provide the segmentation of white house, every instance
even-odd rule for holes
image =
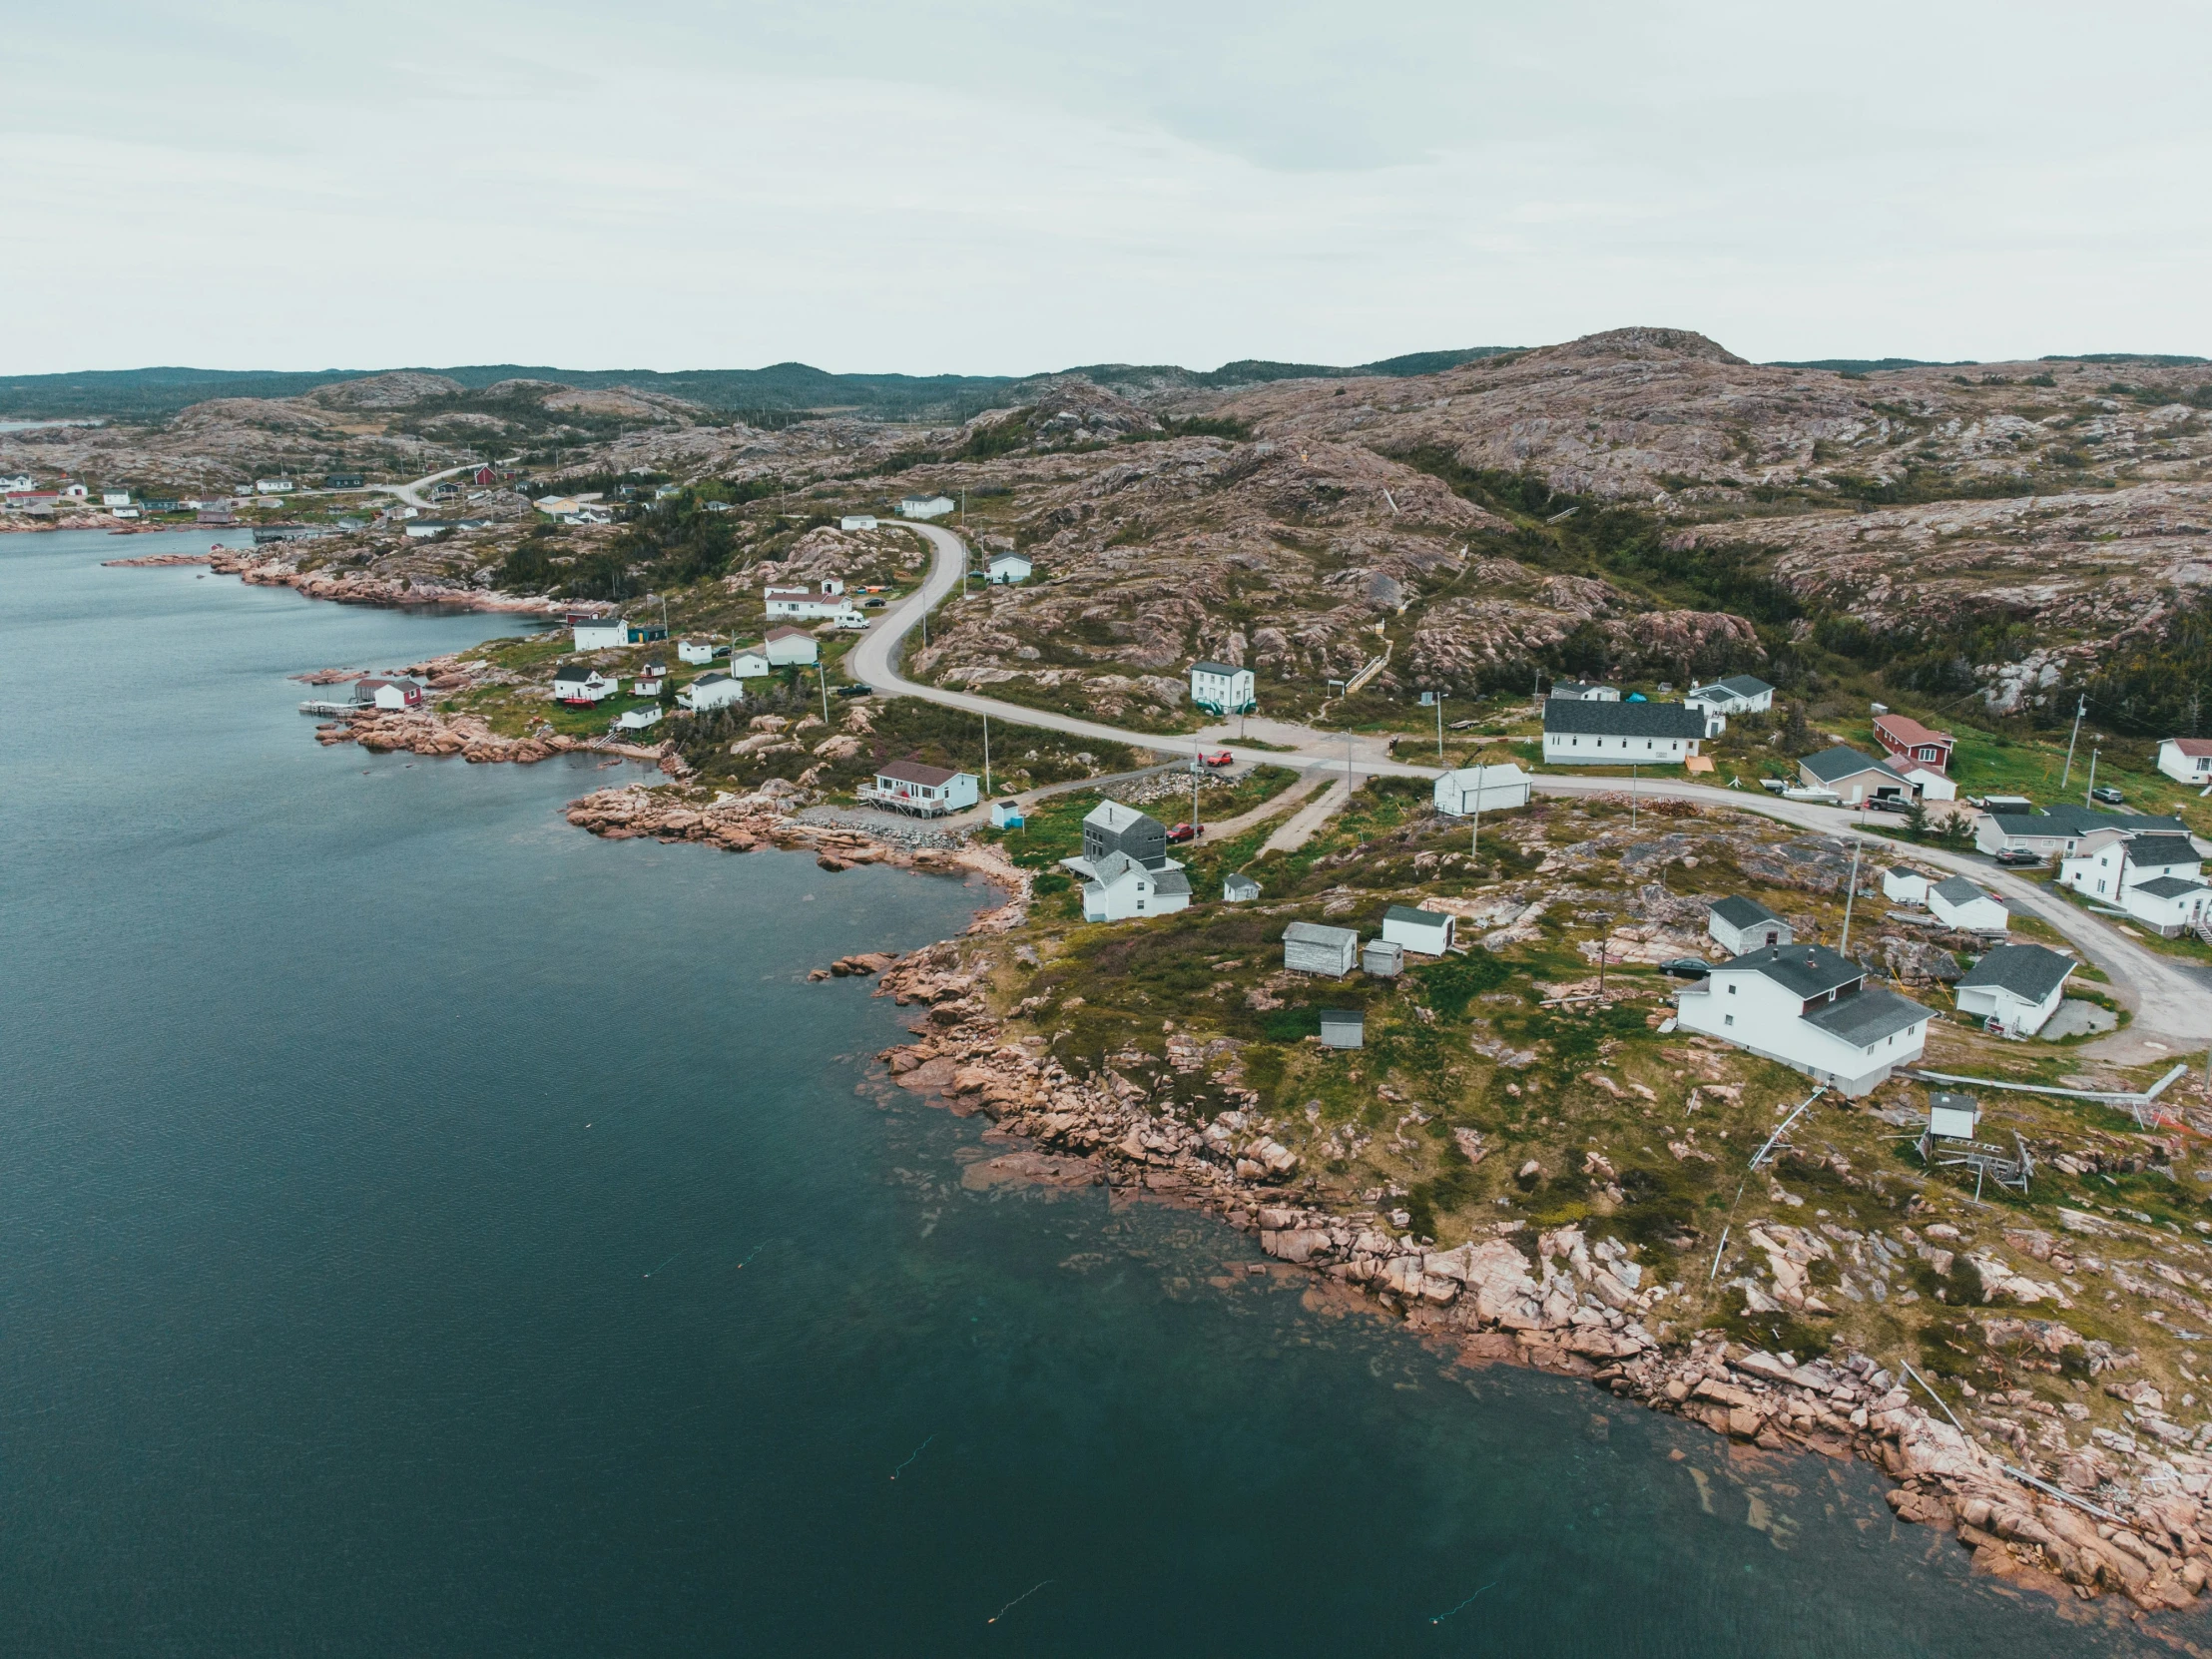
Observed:
[[[1928,909],[1944,926],[1966,931],[2000,933],[2008,930],[2008,913],[2001,901],[1965,877],[1955,875],[1930,886],[1927,896]]]
[[[676,649],[680,661],[686,664],[704,666],[712,663],[718,650],[711,640],[695,640],[685,639],[679,641]]]
[[[657,663],[647,665],[633,680],[632,695],[651,697],[659,697],[664,687],[666,678],[665,666]]]
[[[1928,875],[1909,866],[1899,865],[1885,869],[1881,878],[1885,896],[1895,902],[1914,905],[1924,905],[1932,882]]]
[[[2031,850],[2045,857],[2073,853],[2083,838],[2100,830],[2116,830],[2134,834],[2159,833],[2188,834],[2187,828],[2179,818],[2100,812],[2081,806],[2059,806],[2044,812],[2006,810],[1995,798],[1983,798],[1989,809],[1975,825],[1975,844],[1981,851],[1992,854],[2004,850]]]
[[[1641,766],[1680,765],[1698,753],[1701,742],[1711,735],[1708,713],[1681,705],[1640,702],[1611,703],[1552,698],[1544,702],[1542,752],[1546,765]]]
[[[1527,806],[1533,781],[1515,765],[1509,763],[1455,770],[1438,776],[1433,788],[1433,808],[1440,816],[1467,817],[1481,811],[1507,810]]]
[[[975,806],[979,795],[975,776],[904,759],[879,766],[872,784],[859,790],[861,802],[918,816],[936,817]]]
[[[1567,701],[1616,703],[1620,701],[1619,689],[1610,685],[1572,681],[1554,681],[1548,694],[1549,698]]]
[[[102,497],[102,505],[111,509],[131,506],[131,496],[128,490],[121,491],[104,491]]]
[[[1992,1033],[2025,1038],[2038,1032],[2061,1002],[2065,981],[2077,965],[2075,959],[2037,944],[2023,943],[1994,946],[1953,988],[1959,1012],[1981,1018]]]
[[[575,651],[583,651],[623,648],[629,644],[628,623],[619,616],[601,618],[572,620],[572,632]]]
[[[676,702],[682,708],[696,713],[737,705],[744,700],[745,693],[742,683],[728,674],[715,671],[700,675],[690,686],[678,691]]]
[[[281,494],[293,491],[296,487],[293,480],[286,478],[264,478],[256,481],[255,489],[258,494]]]
[[[400,679],[367,678],[356,682],[353,689],[353,701],[358,705],[393,711],[419,707],[423,700],[421,685],[410,680]]]
[[[843,515],[839,521],[839,529],[845,531],[872,531],[878,527],[878,519],[872,515]]]
[[[1002,552],[992,557],[985,568],[988,583],[1000,585],[1016,585],[1028,581],[1033,569],[1031,561],[1018,553]]]
[[[842,596],[842,584],[834,579],[825,579],[819,586],[791,585],[767,587],[764,592],[767,617],[806,620],[839,619],[854,608]]]
[[[657,706],[629,709],[617,716],[614,725],[618,731],[633,731],[644,730],[658,724],[663,718],[662,710]]]
[[[1764,905],[1743,895],[1731,894],[1716,900],[1709,911],[1708,934],[1733,956],[1764,947],[1794,943],[1794,932],[1789,922]]]
[[[1866,968],[1817,943],[1766,947],[1737,957],[1677,993],[1677,1017],[1681,1029],[1706,1034],[1794,1068],[1851,1096],[1863,1096],[1887,1080],[1896,1067],[1920,1060],[1931,1015],[1927,1008],[1887,989],[1866,986]]]
[[[88,487],[80,482],[64,482],[59,489],[59,495],[65,498],[77,500],[87,499],[89,495]]]
[[[1919,766],[1908,766],[1898,763],[1905,781],[1922,801],[1950,801],[1956,799],[1957,791],[1954,781],[1946,775]]]
[[[431,539],[444,532],[459,528],[457,522],[438,519],[417,519],[406,523],[404,534],[410,539]]]
[[[1454,944],[1454,918],[1451,914],[1402,905],[1392,904],[1385,912],[1382,937],[1385,942],[1395,944],[1407,950],[1435,956],[1446,955]]]
[[[898,506],[899,515],[908,519],[932,519],[952,513],[957,505],[951,498],[941,495],[927,497],[909,496],[901,499]]]
[[[2181,783],[2200,787],[2212,785],[2212,739],[2192,738],[2170,738],[2161,742],[2156,766],[2161,773]]]
[[[788,626],[769,630],[765,640],[765,655],[771,666],[810,665],[818,663],[820,658],[819,646],[815,638],[804,630]]]
[[[1211,661],[1193,663],[1190,673],[1190,696],[1195,707],[1220,716],[1249,714],[1256,711],[1256,678],[1253,671]]]
[[[1155,869],[1116,851],[1097,864],[1094,875],[1083,886],[1083,912],[1086,921],[1114,921],[1178,911],[1190,905],[1191,893],[1187,876],[1179,864]]]
[[[2212,891],[2201,882],[2201,855],[2187,833],[2131,833],[2114,830],[2097,830],[2082,837],[2073,853],[2061,861],[2059,880],[2088,897],[2102,901],[2172,937],[2196,924],[2212,904]]]
[[[1911,800],[1914,787],[1888,763],[1842,745],[1799,760],[1800,783],[1805,787],[1833,792],[1846,807],[1877,799]]]
[[[733,652],[729,660],[728,673],[734,679],[741,680],[768,676],[774,667],[765,651],[759,648],[746,648]]]
[[[1705,708],[1713,713],[1725,716],[1765,713],[1771,711],[1775,688],[1753,676],[1738,675],[1701,687],[1694,687],[1684,698],[1685,705]]]
[[[569,667],[556,670],[553,682],[554,700],[577,705],[593,704],[617,693],[620,683],[592,668]]]
[[[9,476],[0,476],[0,492],[9,493],[28,493],[36,489],[35,479],[29,474],[18,474]]]

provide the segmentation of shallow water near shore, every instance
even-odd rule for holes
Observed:
[[[1742,1457],[1705,1432],[1523,1371],[1455,1372],[1377,1318],[1339,1311],[1205,1219],[1076,1193],[962,1187],[984,1129],[882,1086],[868,1057],[901,1037],[901,1013],[854,981],[806,985],[805,970],[853,949],[912,946],[957,930],[990,892],[947,879],[583,835],[559,817],[565,800],[643,770],[578,760],[486,768],[317,747],[287,674],[337,663],[383,669],[517,628],[512,619],[367,611],[179,569],[101,570],[97,561],[207,543],[65,532],[0,541],[0,933],[13,972],[0,1027],[0,1647],[19,1654],[967,1654],[2028,1655],[2150,1651],[2110,1610],[2077,1624],[1969,1577],[1948,1537],[1892,1525],[1872,1473],[1811,1458]]]

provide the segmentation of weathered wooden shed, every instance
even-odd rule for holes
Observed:
[[[1362,967],[1364,972],[1374,977],[1395,977],[1402,972],[1404,965],[1404,947],[1396,942],[1375,937],[1363,946]]]
[[[1356,1009],[1325,1009],[1320,1013],[1322,1046],[1343,1049],[1358,1049],[1364,1047],[1364,1012]]]
[[[1284,967],[1289,970],[1343,977],[1352,971],[1358,959],[1360,940],[1356,930],[1295,920],[1286,929],[1284,936]]]

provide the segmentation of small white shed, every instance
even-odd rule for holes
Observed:
[[[1975,1097],[1961,1092],[1934,1090],[1930,1094],[1930,1133],[1938,1138],[1962,1140],[1972,1140],[1978,1128],[1978,1103]]]
[[[870,531],[878,528],[878,519],[871,514],[841,515],[839,522],[839,529],[845,531]]]
[[[1284,936],[1284,967],[1289,970],[1343,977],[1352,971],[1358,959],[1360,936],[1351,929],[1304,921],[1293,921],[1286,929]]]
[[[1994,946],[1953,988],[1958,1011],[1981,1018],[1991,1032],[2018,1038],[2030,1037],[2040,1030],[2062,1000],[2065,982],[2078,963],[2074,958],[2033,943],[2005,944]]]
[[[1362,952],[1362,971],[1373,977],[1396,977],[1402,973],[1405,961],[1405,951],[1403,945],[1381,938],[1367,940]]]
[[[1794,933],[1789,923],[1766,906],[1745,896],[1732,894],[1715,901],[1709,914],[1708,934],[1733,956],[1767,947],[1794,943]]]
[[[1921,905],[1926,903],[1931,879],[1921,871],[1902,865],[1885,868],[1882,878],[1883,891],[1886,897],[1898,903]]]
[[[1223,898],[1225,902],[1249,902],[1257,899],[1261,893],[1260,884],[1249,876],[1241,873],[1232,873],[1225,877],[1223,885]]]
[[[711,640],[695,640],[686,639],[678,642],[677,653],[681,662],[692,665],[703,666],[713,663],[717,649]]]
[[[1454,944],[1454,918],[1451,914],[1402,905],[1390,905],[1385,913],[1382,938],[1407,950],[1440,957],[1449,952]]]
[[[2002,933],[2008,930],[2008,914],[2001,901],[1963,876],[1952,876],[1931,887],[1928,894],[1928,908],[1942,925],[1962,930],[1989,933]]]
[[[614,724],[618,731],[642,731],[660,723],[663,717],[661,710],[657,705],[627,710],[618,715]]]
[[[1364,1012],[1356,1009],[1324,1009],[1320,1016],[1320,1037],[1322,1046],[1341,1049],[1361,1049],[1364,1044]]]

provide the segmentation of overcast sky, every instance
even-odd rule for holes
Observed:
[[[2212,6],[1876,0],[1822,8],[1713,0],[1076,2],[1072,0],[677,0],[636,10],[564,0],[358,6],[82,0],[10,39],[0,123],[1,373],[163,364],[289,369],[515,361],[581,367],[746,367],[795,358],[835,370],[1013,373],[1108,360],[1211,366],[1244,356],[1352,363],[1422,348],[1546,342],[1632,322],[1693,327],[1752,358],[1901,355],[1948,359],[2117,349],[2211,353]]]

